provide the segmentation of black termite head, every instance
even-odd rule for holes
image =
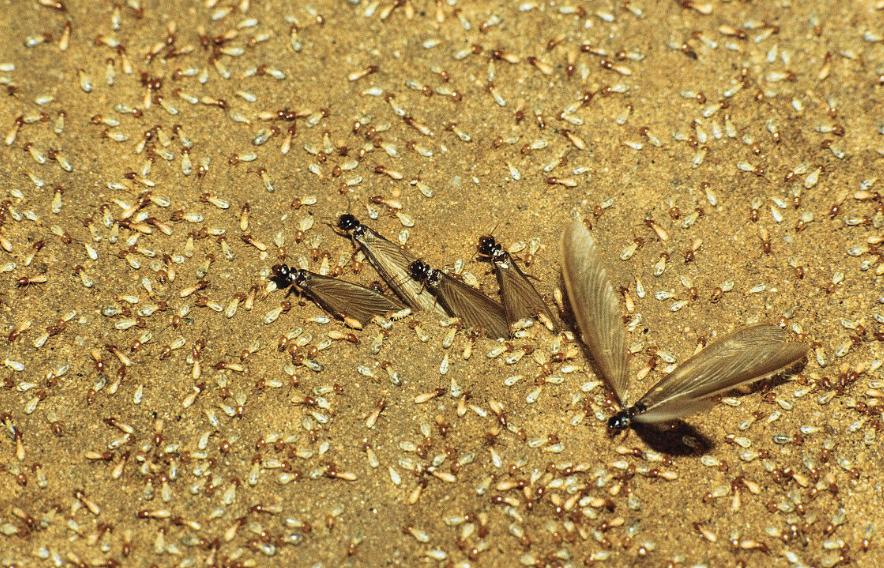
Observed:
[[[500,245],[495,240],[493,236],[481,236],[479,240],[478,250],[480,254],[486,257],[494,257],[502,250]]]
[[[291,282],[293,272],[291,268],[284,264],[273,267],[274,276],[279,279]]]
[[[640,403],[630,407],[626,408],[620,411],[609,419],[608,424],[609,432],[613,435],[629,428],[632,424],[633,417],[645,411],[645,407]]]
[[[608,428],[611,433],[614,434],[618,433],[628,428],[632,422],[627,408],[619,412],[608,420]]]
[[[420,282],[428,280],[432,273],[431,267],[426,263],[417,259],[409,265],[408,270],[412,278]]]
[[[478,250],[479,256],[495,265],[505,264],[509,264],[509,256],[508,252],[504,250],[501,244],[496,242],[493,236],[482,236],[479,240]]]
[[[277,285],[288,286],[294,285],[299,287],[303,287],[306,274],[304,270],[291,268],[287,265],[283,264],[272,267],[274,274],[273,279],[276,281]]]
[[[434,288],[439,282],[441,278],[441,273],[437,270],[433,269],[426,263],[417,259],[409,265],[408,270],[411,277],[418,282],[426,282],[427,285]]]
[[[336,228],[349,234],[353,237],[358,238],[364,234],[366,227],[362,224],[351,214],[343,214],[338,219]]]
[[[360,226],[359,222],[353,215],[349,214],[344,214],[339,217],[338,222],[338,228],[345,231],[349,232],[355,229]]]

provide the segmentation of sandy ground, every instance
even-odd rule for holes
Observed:
[[[881,174],[884,4],[877,2],[460,2],[195,2],[6,0],[0,8],[0,120],[2,379],[0,383],[0,563],[4,566],[876,566],[882,559],[881,359],[884,334]],[[475,256],[477,237],[491,232],[521,259],[552,307],[561,282],[559,238],[574,215],[590,221],[623,301],[632,373],[631,400],[714,337],[755,322],[779,323],[815,348],[803,368],[660,433],[610,438],[604,424],[612,411],[568,311],[554,310],[566,334],[554,335],[538,324],[508,343],[470,337],[427,313],[353,332],[307,301],[270,286],[271,265],[285,262],[367,285],[379,276],[330,225],[347,211],[433,265],[473,275],[489,294],[497,295],[495,276]]]

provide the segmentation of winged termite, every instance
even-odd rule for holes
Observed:
[[[679,419],[713,406],[717,397],[737,387],[773,375],[790,367],[804,357],[809,349],[807,345],[788,341],[788,334],[778,326],[759,324],[736,331],[715,342],[681,365],[655,385],[635,404],[622,410],[609,420],[609,428],[613,431],[624,430],[633,422],[649,424]],[[616,298],[592,237],[580,221],[574,221],[565,231],[563,239],[563,264],[564,278],[570,301],[585,342],[604,377],[622,405],[625,399],[627,378],[625,336],[617,317],[618,308]]]
[[[494,266],[505,309],[507,322],[511,329],[518,322],[526,318],[538,317],[551,331],[555,332],[555,327],[550,309],[508,252],[491,236],[484,236],[479,239],[478,251],[480,255],[488,259]]]
[[[654,423],[669,421],[702,411],[714,405],[716,397],[737,387],[777,373],[790,367],[804,357],[810,348],[806,344],[788,341],[788,333],[776,325],[760,324],[734,331],[707,347],[678,367],[654,386],[634,405],[621,411],[609,420],[609,427],[615,431],[627,428],[631,422]]]
[[[394,292],[398,296],[414,311],[427,310],[447,315],[432,294],[410,276],[409,267],[417,259],[399,246],[381,236],[373,230],[362,224],[352,215],[346,214],[339,217],[337,227],[349,234],[361,247],[378,272]]]
[[[461,318],[468,327],[478,327],[484,331],[489,338],[505,338],[510,337],[510,330],[507,324],[506,314],[503,306],[480,292],[438,270],[431,269],[429,265],[419,260],[413,262],[409,267],[409,273],[414,280],[419,283],[425,283],[427,288],[435,293],[439,303],[449,312],[453,315]]]
[[[276,276],[303,291],[329,312],[342,319],[347,326],[360,330],[376,316],[385,316],[403,309],[403,305],[371,289],[335,278],[327,277],[301,269],[294,270],[284,264],[275,268]]]

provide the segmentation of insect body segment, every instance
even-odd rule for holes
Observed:
[[[417,260],[401,247],[381,236],[373,230],[359,222],[353,215],[345,214],[338,219],[338,228],[348,233],[361,247],[377,271],[395,293],[414,311],[434,311],[446,315],[442,306],[437,302],[435,297],[418,282],[411,278],[408,267]]]
[[[510,338],[510,330],[507,324],[506,314],[503,306],[478,291],[438,270],[434,270],[424,262],[417,260],[410,264],[409,269],[410,276],[418,283],[425,283],[427,288],[436,294],[439,303],[451,314],[462,319],[467,326],[481,328],[489,338]]]
[[[385,316],[403,309],[401,304],[371,289],[338,279],[324,276],[301,269],[293,270],[284,264],[275,268],[277,276],[304,292],[335,316],[340,317],[350,328],[361,329],[376,316]]]
[[[484,236],[479,239],[478,252],[493,264],[502,296],[507,322],[511,329],[518,322],[526,318],[539,317],[551,331],[555,331],[551,311],[539,294],[508,252],[491,236]]]

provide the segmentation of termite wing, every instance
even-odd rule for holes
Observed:
[[[563,253],[562,268],[567,294],[583,340],[600,370],[603,378],[621,403],[627,394],[628,370],[625,332],[621,322],[619,305],[606,268],[600,258],[595,241],[581,221],[575,220],[564,232],[562,247]]]

